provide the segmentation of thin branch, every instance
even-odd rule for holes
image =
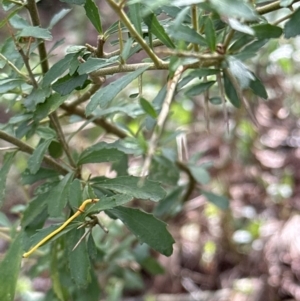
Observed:
[[[209,133],[210,130],[210,124],[209,107],[209,89],[207,89],[204,93],[204,112],[206,123],[206,128]],[[204,76],[203,81],[206,82],[207,82],[207,76]]]
[[[44,74],[49,70],[49,66],[47,58],[47,53],[44,41],[45,40],[39,39],[38,49],[39,53],[42,71],[43,75]],[[27,3],[27,8],[30,15],[33,26],[40,26],[40,20],[35,0],[28,0]]]
[[[256,12],[261,15],[272,12],[279,9],[284,8],[281,5],[281,1],[279,0],[266,5],[260,7],[256,7]],[[295,0],[290,4],[292,5],[297,2],[300,2],[300,0]]]
[[[293,11],[292,13],[288,14],[285,16],[279,19],[273,23],[273,25],[277,25],[286,20],[290,18],[294,13]]]
[[[13,70],[15,70],[16,73],[23,77],[26,81],[26,82],[30,82],[30,81],[26,74],[22,73],[14,64],[3,55],[0,52],[0,58],[6,62]]]
[[[0,131],[0,139],[4,140],[18,147],[21,151],[26,153],[31,154],[33,153],[35,149],[30,146],[29,145],[14,137],[1,130]],[[65,169],[62,165],[58,163],[53,159],[49,156],[45,155],[44,154],[43,161],[54,169],[61,173],[61,174],[65,175],[70,172],[68,171],[70,170]]]
[[[228,114],[226,106],[226,101],[225,96],[224,85],[222,84],[222,80],[221,75],[219,72],[217,75],[217,81],[219,89],[220,95],[222,102],[223,108],[223,112],[224,118],[226,125],[228,133],[229,133],[229,125]]]
[[[93,123],[101,127],[108,133],[114,134],[115,135],[120,138],[125,138],[128,136],[127,133],[112,124],[103,118],[94,118],[96,117],[92,115],[88,118],[91,119]],[[83,119],[87,119],[84,110],[78,107],[70,107],[65,104],[62,104],[61,107],[64,110],[70,115],[73,114],[82,117]]]
[[[231,40],[232,40],[233,36],[234,36],[235,30],[231,29],[225,38],[225,40],[223,44],[224,51],[226,52],[227,49],[229,45]]]
[[[139,34],[134,27],[122,8],[113,0],[107,0],[108,3],[117,14],[122,22],[126,27],[130,33],[132,37],[133,38],[138,42],[148,55],[150,59],[154,62],[155,66],[158,68],[162,65],[163,61],[157,56],[145,41]]]
[[[149,170],[151,164],[152,158],[155,152],[158,142],[158,140],[160,137],[164,128],[166,121],[170,108],[175,91],[179,80],[180,80],[182,73],[184,70],[184,66],[180,65],[176,70],[173,78],[169,83],[169,87],[165,98],[162,107],[161,111],[157,119],[157,122],[156,129],[154,129],[153,133],[149,142],[148,152],[147,153],[143,166],[142,170],[141,175],[143,179],[145,178]]]
[[[197,32],[199,31],[198,14],[198,8],[196,4],[192,4],[194,5],[191,5],[191,9],[192,25],[193,29]],[[198,52],[199,50],[199,45],[196,43],[194,43],[193,46],[195,52]]]
[[[66,105],[66,106],[72,108],[70,107],[75,107],[88,100],[92,95],[96,93],[96,92],[101,86],[101,84],[94,84],[83,94],[73,101],[67,104]]]
[[[186,191],[183,197],[183,202],[184,202],[188,201],[191,195],[195,188],[197,183],[195,179],[190,170],[186,164],[180,161],[176,161],[176,164],[180,170],[186,173],[189,179]]]

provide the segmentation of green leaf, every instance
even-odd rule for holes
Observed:
[[[179,170],[175,164],[164,156],[154,156],[152,161],[150,170],[149,179],[169,185],[176,185],[179,179]]]
[[[177,186],[163,199],[158,203],[153,212],[153,214],[157,217],[168,216],[168,217],[175,213],[177,208],[178,208],[182,200],[182,194],[184,190],[184,186]]]
[[[71,183],[69,193],[69,203],[72,209],[73,207],[74,211],[77,207],[78,209],[80,205],[81,205],[83,200],[82,196],[81,185],[80,181],[77,179],[73,179],[75,180]]]
[[[129,202],[133,199],[133,196],[129,195],[121,194],[116,194],[116,195],[108,197],[101,197],[99,202],[93,205],[87,212],[87,214],[90,214],[90,212],[97,212],[97,213],[104,210],[112,209],[115,207],[117,207],[125,204]]]
[[[207,47],[207,43],[206,39],[197,32],[192,28],[188,26],[182,25],[179,26],[175,28],[177,29],[171,27],[170,31],[169,32],[170,36],[179,41],[183,41],[191,43],[198,44],[201,46],[203,46]]]
[[[291,18],[285,23],[284,30],[284,37],[288,39],[289,38],[294,37],[300,34],[300,28],[299,24],[300,14],[300,6],[293,14]]]
[[[155,110],[150,102],[145,99],[146,98],[141,97],[139,100],[140,104],[142,108],[145,112],[146,113],[150,116],[155,119],[157,118],[157,114],[156,110]]]
[[[145,243],[155,250],[166,256],[170,256],[173,251],[173,243],[175,242],[170,233],[167,231],[165,223],[157,219],[151,214],[142,211],[138,209],[127,208],[123,207],[120,207],[109,210],[109,212],[122,221],[131,232],[143,243]]]
[[[37,105],[44,102],[46,98],[48,90],[49,89],[45,89],[40,88],[36,89],[33,89],[29,95],[29,96],[26,97],[23,104],[25,104],[24,105],[28,111],[34,111]]]
[[[12,225],[10,221],[6,215],[5,213],[4,215],[4,213],[0,211],[0,225],[4,227],[10,228]]]
[[[257,20],[258,16],[253,7],[243,1],[237,0],[221,0],[223,1],[215,0],[211,0],[211,2],[213,6],[217,11],[220,15],[225,16],[244,19],[244,20],[249,21]]]
[[[167,34],[164,28],[159,22],[156,17],[153,13],[152,13],[145,16],[144,15],[143,19],[148,28],[149,32],[150,33],[154,34],[163,44],[170,48],[175,48],[175,46],[170,38]]]
[[[84,7],[86,14],[89,19],[94,26],[98,33],[101,34],[103,33],[102,28],[101,20],[100,18],[99,11],[97,6],[93,0],[86,0]]]
[[[226,60],[227,60],[229,66],[230,72],[231,70],[232,75],[236,77],[242,89],[248,88],[250,84],[251,81],[254,80],[253,74],[249,71],[244,63],[232,56],[228,56]]]
[[[53,85],[53,90],[54,90],[62,96],[70,94],[74,89],[79,88],[83,88],[88,76],[87,74],[70,76],[68,73],[67,75],[57,80]]]
[[[224,82],[224,86],[226,95],[231,103],[235,106],[235,107],[240,108],[241,104],[236,91],[233,85],[228,77],[224,72],[223,74]]]
[[[90,261],[88,257],[88,252],[85,240],[80,243],[73,251],[73,249],[80,239],[85,232],[85,230],[81,228],[82,229],[77,229],[72,231],[68,234],[67,245],[68,260],[68,264],[72,280],[73,280],[77,288],[83,288],[87,287],[91,280],[91,271]]]
[[[109,144],[104,142],[100,142],[84,150],[80,155],[77,164],[80,165],[88,163],[94,163],[109,162],[118,161],[123,158],[124,153],[115,148]]]
[[[130,20],[134,26],[136,30],[139,34],[141,36],[143,36],[142,28],[141,23],[142,25],[142,21],[140,7],[140,3],[133,3],[135,4],[128,5],[129,11],[129,15],[128,15]]]
[[[18,36],[21,37],[31,37],[38,38],[46,40],[52,40],[52,36],[49,30],[44,28],[41,28],[37,26],[29,26],[24,28],[23,28]]]
[[[213,104],[214,105],[218,105],[222,104],[222,99],[221,98],[216,96],[217,97],[213,97],[209,98],[209,102]]]
[[[73,173],[68,173],[50,192],[47,202],[48,202],[48,212],[51,217],[57,217],[62,215],[63,209],[66,205],[69,194],[69,190],[71,182],[73,178]]]
[[[213,53],[216,49],[216,36],[214,27],[211,19],[208,17],[205,22],[205,35],[208,46]]]
[[[23,239],[23,235],[21,231],[15,238],[11,244],[5,256],[0,263],[0,281],[1,285],[0,294],[0,301],[11,301],[15,300],[14,295],[15,297],[15,293],[19,272],[20,272],[23,249],[23,245],[22,243]]]
[[[37,128],[36,132],[39,136],[39,137],[44,139],[47,140],[51,140],[56,138],[56,133],[52,128],[44,126],[41,126]]]
[[[254,93],[255,94],[265,99],[268,99],[268,95],[266,90],[263,84],[258,77],[256,77],[253,73],[253,77],[256,79],[250,82],[250,86],[249,86]]]
[[[41,167],[35,174],[32,174],[28,168],[22,173],[22,184],[25,185],[32,184],[38,181],[40,181],[46,179],[50,179],[54,177],[58,177],[59,175],[59,173],[58,172],[54,170]]]
[[[42,82],[42,87],[44,87],[48,86],[55,80],[59,77],[66,71],[68,70],[71,62],[72,61],[75,54],[76,53],[69,53],[62,59],[53,65],[45,75]]]
[[[15,9],[10,12],[7,16],[6,15],[4,19],[2,15],[2,17],[0,23],[0,28],[1,28],[6,25],[9,21],[16,13],[22,9],[23,9],[23,5],[19,6]]]
[[[121,91],[130,83],[141,74],[148,69],[148,65],[147,67],[140,68],[135,71],[128,74],[116,80],[105,87],[96,92],[92,97],[86,108],[86,116],[90,115],[97,107],[99,105],[102,107],[104,107]]]
[[[44,193],[44,194],[39,195],[32,200],[30,202],[23,213],[21,224],[22,228],[24,229],[39,217],[46,208],[47,206],[47,197],[48,193]]]
[[[61,20],[72,10],[68,8],[64,8],[61,10],[56,14],[55,14],[51,20],[49,25],[48,28],[50,30]]]
[[[108,59],[96,58],[89,57],[87,61],[81,64],[78,69],[78,74],[82,75],[80,74],[90,73],[97,70],[118,62],[118,56],[114,56]]]
[[[131,176],[122,176],[113,179],[103,178],[96,178],[92,181],[98,186],[105,189],[109,189],[117,193],[130,195],[135,198],[140,199],[149,200],[157,202],[165,196],[165,191],[161,187],[159,183],[145,179],[143,186],[140,183],[141,179],[137,177]]]
[[[5,193],[5,189],[7,176],[10,168],[13,162],[13,160],[16,154],[15,150],[14,152],[9,152],[5,154],[0,172],[0,207],[2,207],[4,201]]]
[[[255,32],[255,36],[259,39],[264,39],[279,38],[282,34],[283,30],[279,27],[274,25],[268,24],[259,24],[257,25],[252,26],[252,27]]]
[[[208,201],[212,203],[218,207],[223,210],[225,210],[229,208],[229,201],[227,197],[218,195],[215,194],[207,191],[201,190],[201,193],[206,197]]]
[[[24,82],[24,80],[22,79],[6,78],[8,79],[1,79],[0,82],[0,93],[3,94],[9,91],[15,89],[13,88],[20,87]]]
[[[190,165],[189,168],[193,176],[197,182],[204,185],[210,182],[210,176],[206,169],[201,166],[198,166]]]
[[[196,96],[203,93],[204,92],[210,88],[215,82],[216,81],[209,81],[207,82],[203,82],[199,84],[197,84],[189,88],[185,93],[188,97]]]
[[[31,156],[29,157],[28,162],[28,168],[30,172],[30,173],[34,174],[38,171],[40,167],[44,156],[52,140],[53,139],[49,139],[42,142],[38,145]]]

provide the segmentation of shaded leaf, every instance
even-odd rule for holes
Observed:
[[[205,35],[208,46],[213,53],[216,49],[216,36],[214,27],[211,19],[208,17],[205,22]]]
[[[54,170],[41,167],[35,174],[32,174],[28,168],[22,173],[22,184],[25,185],[32,184],[38,181],[46,179],[50,179],[54,177],[58,177],[59,175],[59,173],[58,172]]]
[[[68,3],[70,4],[81,5],[85,4],[86,0],[59,0],[62,2]]]
[[[250,82],[250,86],[249,86],[254,93],[255,94],[260,97],[265,98],[263,99],[268,99],[268,95],[266,90],[263,84],[258,77],[256,77],[253,73],[253,75],[255,79]]]
[[[8,78],[6,79],[1,79],[0,82],[0,93],[3,94],[11,90],[12,90],[17,87],[21,87],[19,86],[24,83],[24,80],[22,79]]]
[[[140,183],[140,178],[132,176],[123,176],[112,179],[104,178],[97,178],[91,179],[96,185],[105,189],[109,189],[115,192],[122,194],[126,194],[138,199],[142,199],[146,200],[148,199],[155,202],[161,200],[165,196],[165,192],[162,188],[159,183],[149,180],[145,179],[143,186]]]
[[[110,162],[117,161],[123,158],[124,153],[119,150],[115,148],[110,144],[104,142],[100,142],[84,150],[79,156],[77,164],[80,165],[88,163],[93,163]]]
[[[50,30],[61,20],[72,10],[68,8],[63,8],[63,9],[59,11],[59,12],[55,14],[51,20],[49,25],[48,28]]]
[[[139,100],[140,104],[142,108],[145,112],[146,113],[150,116],[155,119],[156,117],[157,119],[157,114],[156,110],[155,110],[150,102],[145,99],[146,98],[141,97]]]
[[[129,16],[130,20],[134,26],[136,30],[141,36],[143,35],[142,28],[141,24],[142,24],[141,12],[140,7],[140,3],[134,3],[129,5],[128,4],[129,12]]]
[[[210,182],[210,176],[206,169],[201,166],[189,165],[189,168],[193,176],[197,182],[204,185]]]
[[[189,88],[188,89],[185,93],[188,97],[190,97],[198,95],[204,92],[210,88],[215,82],[216,81],[209,81],[207,82],[203,82],[195,85]]]
[[[86,0],[85,5],[84,3],[84,8],[87,16],[96,29],[99,34],[103,34],[102,27],[99,11],[97,6],[93,0]]]
[[[123,207],[120,207],[109,210],[112,215],[121,220],[136,237],[143,243],[145,243],[155,250],[166,256],[171,256],[173,250],[172,244],[175,242],[170,233],[167,231],[165,223],[157,219],[151,214],[142,211],[138,209],[127,208]]]
[[[236,91],[233,85],[230,80],[226,74],[227,73],[223,73],[224,82],[224,86],[226,95],[231,103],[235,106],[235,107],[240,108],[241,104]]]
[[[15,300],[14,295],[15,297],[15,293],[19,272],[20,272],[21,264],[23,249],[23,243],[22,245],[23,238],[23,234],[21,231],[14,239],[6,253],[5,257],[1,260],[0,265],[0,281],[1,285],[0,294],[0,301],[11,301]]]
[[[97,212],[97,213],[101,211],[111,209],[125,204],[129,202],[133,199],[133,196],[129,195],[121,194],[116,194],[116,195],[108,197],[101,197],[99,201],[90,208],[87,212],[89,215],[91,211],[92,212]]]
[[[156,17],[153,13],[143,17],[143,19],[148,28],[150,33],[154,34],[163,44],[170,48],[175,48],[175,46],[170,38],[167,34],[164,28],[159,22]]]
[[[70,184],[69,197],[69,203],[71,207],[74,211],[75,210],[82,204],[83,196],[82,198],[81,184],[79,180],[78,179],[74,179],[74,181]]]
[[[87,61],[79,65],[78,72],[78,74],[82,75],[80,74],[90,73],[97,70],[115,63],[118,62],[118,56],[114,56],[108,59],[96,58],[89,57]]]
[[[283,30],[279,27],[274,25],[268,24],[259,24],[257,25],[252,26],[252,27],[255,32],[255,36],[259,39],[264,39],[279,38],[282,34]]]
[[[229,208],[229,201],[227,197],[214,194],[214,193],[202,190],[201,189],[201,193],[206,197],[208,201],[212,203],[218,207],[223,210],[225,210]]]
[[[49,30],[44,28],[41,28],[37,26],[30,26],[23,28],[18,36],[21,37],[29,37],[40,38],[46,40],[51,40],[52,38],[52,36]]]
[[[3,159],[2,166],[0,172],[0,208],[3,204],[5,195],[5,189],[7,176],[10,168],[13,162],[13,160],[17,152],[13,151],[15,152],[9,152],[5,154]]]
[[[43,160],[43,158],[52,140],[53,139],[49,139],[42,142],[38,145],[31,156],[29,157],[28,162],[28,168],[31,174],[35,174],[39,169]]]
[[[164,184],[172,185],[176,185],[179,179],[179,170],[175,164],[164,156],[154,156],[152,161],[150,170],[149,179],[156,181],[161,182]]]
[[[64,207],[66,206],[67,201],[69,194],[69,189],[71,182],[73,178],[73,173],[68,173],[50,192],[47,202],[48,202],[48,212],[51,217],[56,217],[61,215]]]
[[[86,114],[87,116],[91,114],[97,107],[99,105],[102,107],[104,107],[121,91],[130,83],[141,74],[148,69],[148,65],[147,67],[140,68],[135,71],[128,74],[116,80],[105,87],[96,92],[92,97],[86,108]]]
[[[289,38],[294,37],[300,34],[300,28],[299,24],[300,14],[300,6],[293,14],[291,18],[285,23],[284,30],[284,37],[288,39]]]
[[[82,228],[71,231],[68,235],[68,239],[66,240],[67,248],[68,260],[68,264],[70,271],[71,277],[75,284],[77,288],[83,288],[87,287],[91,280],[91,271],[90,261],[88,257],[88,252],[85,240],[80,243],[73,251],[73,249],[80,239],[85,232],[86,231]]]
[[[53,85],[53,90],[54,90],[62,96],[70,94],[74,89],[79,88],[81,89],[85,87],[84,86],[88,76],[87,74],[80,75],[76,75],[72,76],[68,74],[67,75],[57,80]]]

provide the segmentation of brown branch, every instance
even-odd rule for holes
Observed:
[[[33,153],[35,149],[30,146],[29,145],[14,137],[1,130],[0,131],[0,139],[4,140],[18,147],[21,151],[26,153],[31,154]],[[70,172],[60,164],[50,157],[50,156],[44,155],[43,160],[43,161],[54,169],[61,173],[61,174],[65,175]]]
[[[88,118],[94,121],[91,122],[101,127],[108,133],[114,134],[115,135],[120,138],[125,138],[128,136],[127,133],[112,124],[103,118],[93,118],[96,117],[92,115]],[[64,110],[70,115],[74,114],[75,115],[82,117],[83,119],[87,119],[84,110],[78,107],[70,107],[66,104],[62,104],[61,107]]]
[[[259,7],[256,8],[256,12],[261,15],[272,12],[276,10],[284,8],[280,5],[280,2],[282,1],[275,1],[271,3],[263,6]],[[294,0],[291,5],[297,2],[300,2],[300,0]]]

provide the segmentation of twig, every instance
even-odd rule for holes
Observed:
[[[72,167],[76,168],[76,164],[73,159],[68,145],[66,142],[56,111],[53,111],[49,116],[50,121],[52,126],[56,132],[58,139],[61,143],[65,153]],[[47,57],[47,53],[44,41],[41,39],[39,39],[39,43],[38,48],[41,66],[43,75],[44,75],[48,72],[49,68],[48,60]],[[27,8],[29,12],[33,26],[40,26],[40,20],[35,0],[28,0],[27,4]],[[35,86],[36,90],[38,87],[37,83],[36,82]]]
[[[108,133],[114,134],[115,135],[120,138],[124,138],[128,136],[125,132],[112,124],[103,118],[98,118],[94,119],[95,116],[91,115],[90,115],[89,119],[91,119],[93,123],[101,127]],[[85,111],[82,109],[78,107],[70,107],[65,104],[62,104],[61,107],[64,110],[69,114],[73,114],[82,117],[83,119],[87,119],[85,115]]]
[[[169,88],[166,95],[165,99],[163,103],[161,111],[158,117],[157,122],[156,129],[154,129],[153,133],[150,140],[148,150],[143,166],[141,174],[143,181],[146,176],[150,167],[153,155],[154,155],[156,147],[157,147],[159,137],[160,137],[165,125],[166,120],[169,112],[171,103],[176,89],[176,87],[184,69],[184,68],[181,64],[176,70],[173,78],[169,83]]]
[[[229,134],[229,125],[228,114],[226,106],[226,101],[225,96],[224,85],[222,84],[222,80],[221,75],[219,72],[217,75],[217,81],[220,93],[221,101],[222,99],[223,110],[223,114],[227,129],[227,130]]]
[[[16,73],[23,77],[26,81],[26,82],[30,82],[29,78],[25,75],[27,74],[22,73],[14,64],[3,55],[0,52],[0,58],[6,62],[12,69],[16,71]]]
[[[292,13],[288,14],[285,16],[279,19],[273,23],[273,25],[277,25],[286,20],[290,18],[294,13],[293,11]]]
[[[191,11],[192,23],[193,29],[197,32],[199,31],[198,14],[198,8],[196,4],[192,4],[191,7]],[[194,43],[193,46],[195,52],[198,52],[199,50],[199,45],[196,43]]]
[[[275,1],[271,3],[264,6],[258,7],[256,8],[256,12],[261,15],[272,12],[279,9],[284,8],[281,5],[281,1]],[[295,3],[300,1],[300,0],[294,0],[291,4],[291,5]]]
[[[208,133],[210,130],[210,126],[209,109],[209,89],[207,89],[204,93],[204,113],[206,122],[206,126]],[[203,82],[207,82],[207,76],[204,76]]]
[[[176,161],[176,165],[177,165],[179,169],[186,173],[189,179],[189,180],[186,191],[183,197],[183,202],[188,201],[193,191],[194,190],[197,183],[189,168],[186,165],[186,164],[180,161]]]
[[[158,57],[139,34],[131,23],[131,22],[125,13],[121,6],[120,6],[113,0],[107,0],[108,3],[117,14],[122,22],[126,27],[129,31],[132,37],[133,38],[138,42],[148,55],[150,59],[154,62],[155,66],[158,68],[162,65],[163,61]]]
[[[18,147],[21,151],[26,153],[31,154],[33,153],[35,149],[30,146],[29,145],[14,137],[1,130],[0,131],[0,139],[2,139]],[[63,175],[65,175],[70,172],[68,171],[70,170],[65,169],[62,165],[58,163],[53,159],[50,156],[44,155],[43,160],[45,163],[52,167]]]

